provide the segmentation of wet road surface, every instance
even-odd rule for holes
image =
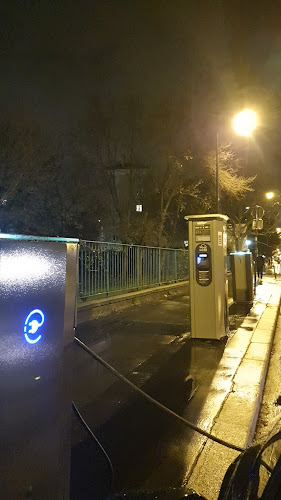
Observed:
[[[200,415],[201,410],[224,349],[225,341],[214,342],[189,339],[188,296],[180,296],[175,298],[142,305],[79,325],[75,334],[92,349],[129,379],[162,403],[196,424],[200,416],[200,426],[208,425],[208,415]],[[74,391],[73,398],[88,424],[102,443],[111,458],[114,469],[114,491],[146,488],[151,489],[181,486],[194,455],[197,435],[172,417],[146,401],[109,372],[76,344],[75,348]],[[108,470],[104,458],[97,447],[86,435],[74,417],[72,438],[76,489],[81,494],[73,493],[72,499],[102,498],[102,486],[108,479]],[[91,488],[96,494],[87,495]]]

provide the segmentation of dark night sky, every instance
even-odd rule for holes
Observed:
[[[257,100],[266,93],[278,89],[280,97],[281,73],[281,5],[280,1],[214,0],[172,0],[168,1],[150,0],[82,0],[78,1],[46,0],[9,0],[1,2],[0,23],[2,35],[0,81],[0,102],[3,116],[7,113],[22,113],[39,121],[41,125],[61,130],[74,126],[85,114],[95,100],[121,102],[130,98],[138,98],[144,107],[148,108],[158,99],[169,102],[176,100],[188,103],[194,116],[199,116],[197,126],[206,121],[214,102],[230,112],[234,95],[247,100],[244,88],[256,88],[252,94]],[[267,148],[272,151],[277,148],[272,139]]]

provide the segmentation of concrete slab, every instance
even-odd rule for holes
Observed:
[[[236,333],[228,342],[224,352],[224,356],[229,357],[236,357],[241,358],[241,357],[246,351],[250,342],[252,335],[252,330],[251,332],[240,327],[237,331]]]
[[[259,328],[261,327],[258,326],[253,335],[251,342],[254,343],[270,344],[272,339],[272,334],[271,330],[264,330]]]
[[[273,313],[267,318],[263,318],[259,321],[258,326],[259,329],[262,330],[268,330],[272,329],[272,317],[275,317],[276,311],[276,307],[274,307]]]
[[[239,389],[246,387],[253,388],[251,387],[255,385],[259,385],[264,368],[264,361],[261,361],[249,359],[243,359],[235,376],[233,381],[234,385],[234,391],[239,391]]]
[[[198,494],[200,494],[209,500],[217,500],[218,496],[218,485],[221,485],[224,476],[230,463],[239,455],[233,450],[224,447],[214,442],[209,441],[205,447],[205,453],[200,456],[192,478],[188,483]]]
[[[239,393],[235,392],[231,392],[221,410],[216,423],[213,428],[215,435],[220,438],[242,447],[245,447],[247,443],[247,439],[249,422],[259,389],[259,385],[253,385],[250,389],[246,386],[240,388]]]
[[[263,320],[270,319],[276,308],[277,304],[273,303],[268,303],[265,311],[262,318]]]
[[[267,344],[251,343],[245,355],[245,359],[257,360],[264,361],[268,356],[268,352],[270,348],[271,347]]]

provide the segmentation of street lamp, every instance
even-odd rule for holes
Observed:
[[[236,133],[241,136],[246,137],[250,137],[255,129],[257,125],[257,117],[256,113],[252,110],[248,109],[244,109],[244,110],[238,113],[233,119],[233,127]]]
[[[239,135],[245,137],[250,137],[255,129],[257,125],[257,114],[252,110],[248,109],[244,109],[233,118],[233,127],[235,132]],[[219,178],[219,140],[218,123],[216,129],[216,193],[217,209],[217,213],[220,213],[220,201]]]
[[[265,195],[268,200],[273,199],[275,195],[275,193],[273,192],[267,192]]]

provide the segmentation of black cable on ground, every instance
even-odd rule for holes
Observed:
[[[154,404],[158,407],[163,411],[175,417],[187,426],[193,430],[217,443],[232,449],[239,452],[244,452],[245,449],[223,440],[198,427],[191,422],[182,417],[175,412],[164,405],[152,397],[150,396],[115,369],[93,351],[77,337],[73,337],[80,347],[81,347],[112,373],[128,385],[134,390],[143,396],[145,399]]]
[[[98,446],[101,450],[105,457],[110,471],[110,486],[112,487],[113,482],[113,478],[114,472],[112,463],[109,456],[104,448],[98,439],[88,425],[82,416],[74,402],[72,400],[72,407],[77,416],[85,428],[88,433],[91,437],[96,442]]]

